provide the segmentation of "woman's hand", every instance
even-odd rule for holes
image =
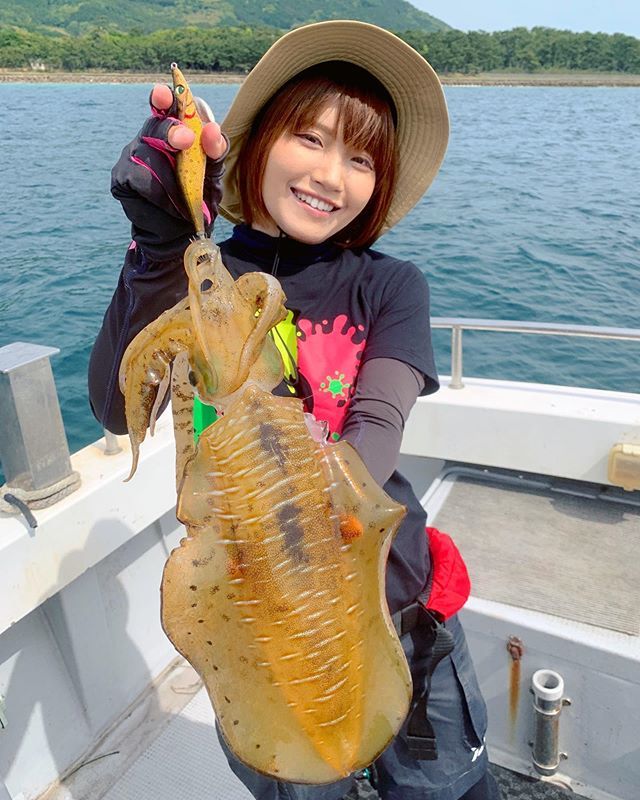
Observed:
[[[226,141],[222,135],[219,124],[212,120],[207,119],[208,109],[199,104],[196,97],[196,102],[203,124],[203,128],[201,136],[201,145],[207,156],[215,161],[223,156],[227,146]],[[171,88],[164,84],[156,84],[151,91],[150,103],[155,114],[167,116],[173,107],[174,97]],[[167,136],[168,144],[177,150],[184,150],[192,145],[195,137],[194,133],[185,125],[174,124],[168,131]]]
[[[181,256],[195,230],[175,173],[175,153],[193,145],[195,136],[192,131],[175,118],[174,96],[171,87],[159,84],[153,87],[150,97],[151,114],[134,140],[125,147],[112,171],[111,192],[121,203],[125,213],[132,223],[132,237],[150,259],[156,261],[172,259]],[[208,156],[203,191],[203,199],[209,213],[205,214],[208,234],[217,215],[222,193],[221,186],[223,159],[227,149],[227,142],[206,104],[195,98],[204,125],[201,136],[201,145]]]

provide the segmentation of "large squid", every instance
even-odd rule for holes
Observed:
[[[167,636],[203,678],[225,740],[240,759],[250,767],[280,780],[319,784],[331,782],[371,763],[396,735],[406,715],[411,697],[411,676],[385,602],[383,573],[390,544],[405,511],[374,482],[356,453],[347,443],[326,444],[321,425],[308,418],[299,399],[275,397],[270,392],[282,379],[282,362],[268,331],[285,316],[284,295],[276,278],[253,272],[233,281],[212,241],[201,236],[186,249],[184,261],[189,283],[188,296],[137,335],[126,351],[120,373],[135,470],[139,448],[170,387],[177,447],[178,516],[188,533],[168,559],[162,579],[162,623]],[[194,395],[225,413],[194,442],[191,415]],[[191,98],[189,88],[176,67],[173,84],[186,87],[177,97]],[[178,163],[178,175],[183,184],[193,180],[194,170],[184,174]]]

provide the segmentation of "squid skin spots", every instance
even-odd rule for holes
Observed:
[[[364,532],[364,527],[358,518],[352,515],[344,515],[340,520],[339,527],[343,540],[348,543],[362,536]]]
[[[303,563],[308,563],[309,559],[304,547],[304,529],[300,521],[300,509],[294,504],[286,503],[284,507],[279,510],[277,516],[278,522],[284,533],[284,545],[287,551],[298,564]]]
[[[245,566],[243,562],[236,556],[229,558],[227,562],[227,574],[230,578],[235,579],[242,577],[245,571]],[[217,589],[220,587],[216,587],[216,591]]]
[[[272,425],[267,422],[261,422],[259,425],[259,434],[261,447],[265,453],[272,453],[281,468],[288,461],[286,448],[281,441],[281,437],[280,432]]]

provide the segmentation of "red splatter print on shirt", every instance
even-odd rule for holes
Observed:
[[[324,320],[319,324],[303,318],[298,320],[298,368],[308,382],[313,396],[313,404],[312,411],[315,417],[328,423],[334,438],[338,438],[343,426],[349,401],[355,390],[356,377],[366,342],[364,335],[364,325],[352,325],[345,314],[341,314],[331,322]]]

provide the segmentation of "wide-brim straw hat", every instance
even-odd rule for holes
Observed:
[[[230,150],[226,158],[223,197],[220,209],[225,217],[235,224],[243,221],[237,177],[238,156],[256,115],[271,97],[290,79],[307,68],[328,61],[343,61],[355,64],[367,70],[385,86],[395,105],[397,116],[398,173],[395,193],[382,232],[392,227],[417,203],[435,178],[444,157],[448,141],[449,121],[444,93],[437,74],[422,56],[395,35],[375,25],[351,20],[335,20],[306,25],[287,33],[274,43],[244,80],[221,127],[230,140]]]

